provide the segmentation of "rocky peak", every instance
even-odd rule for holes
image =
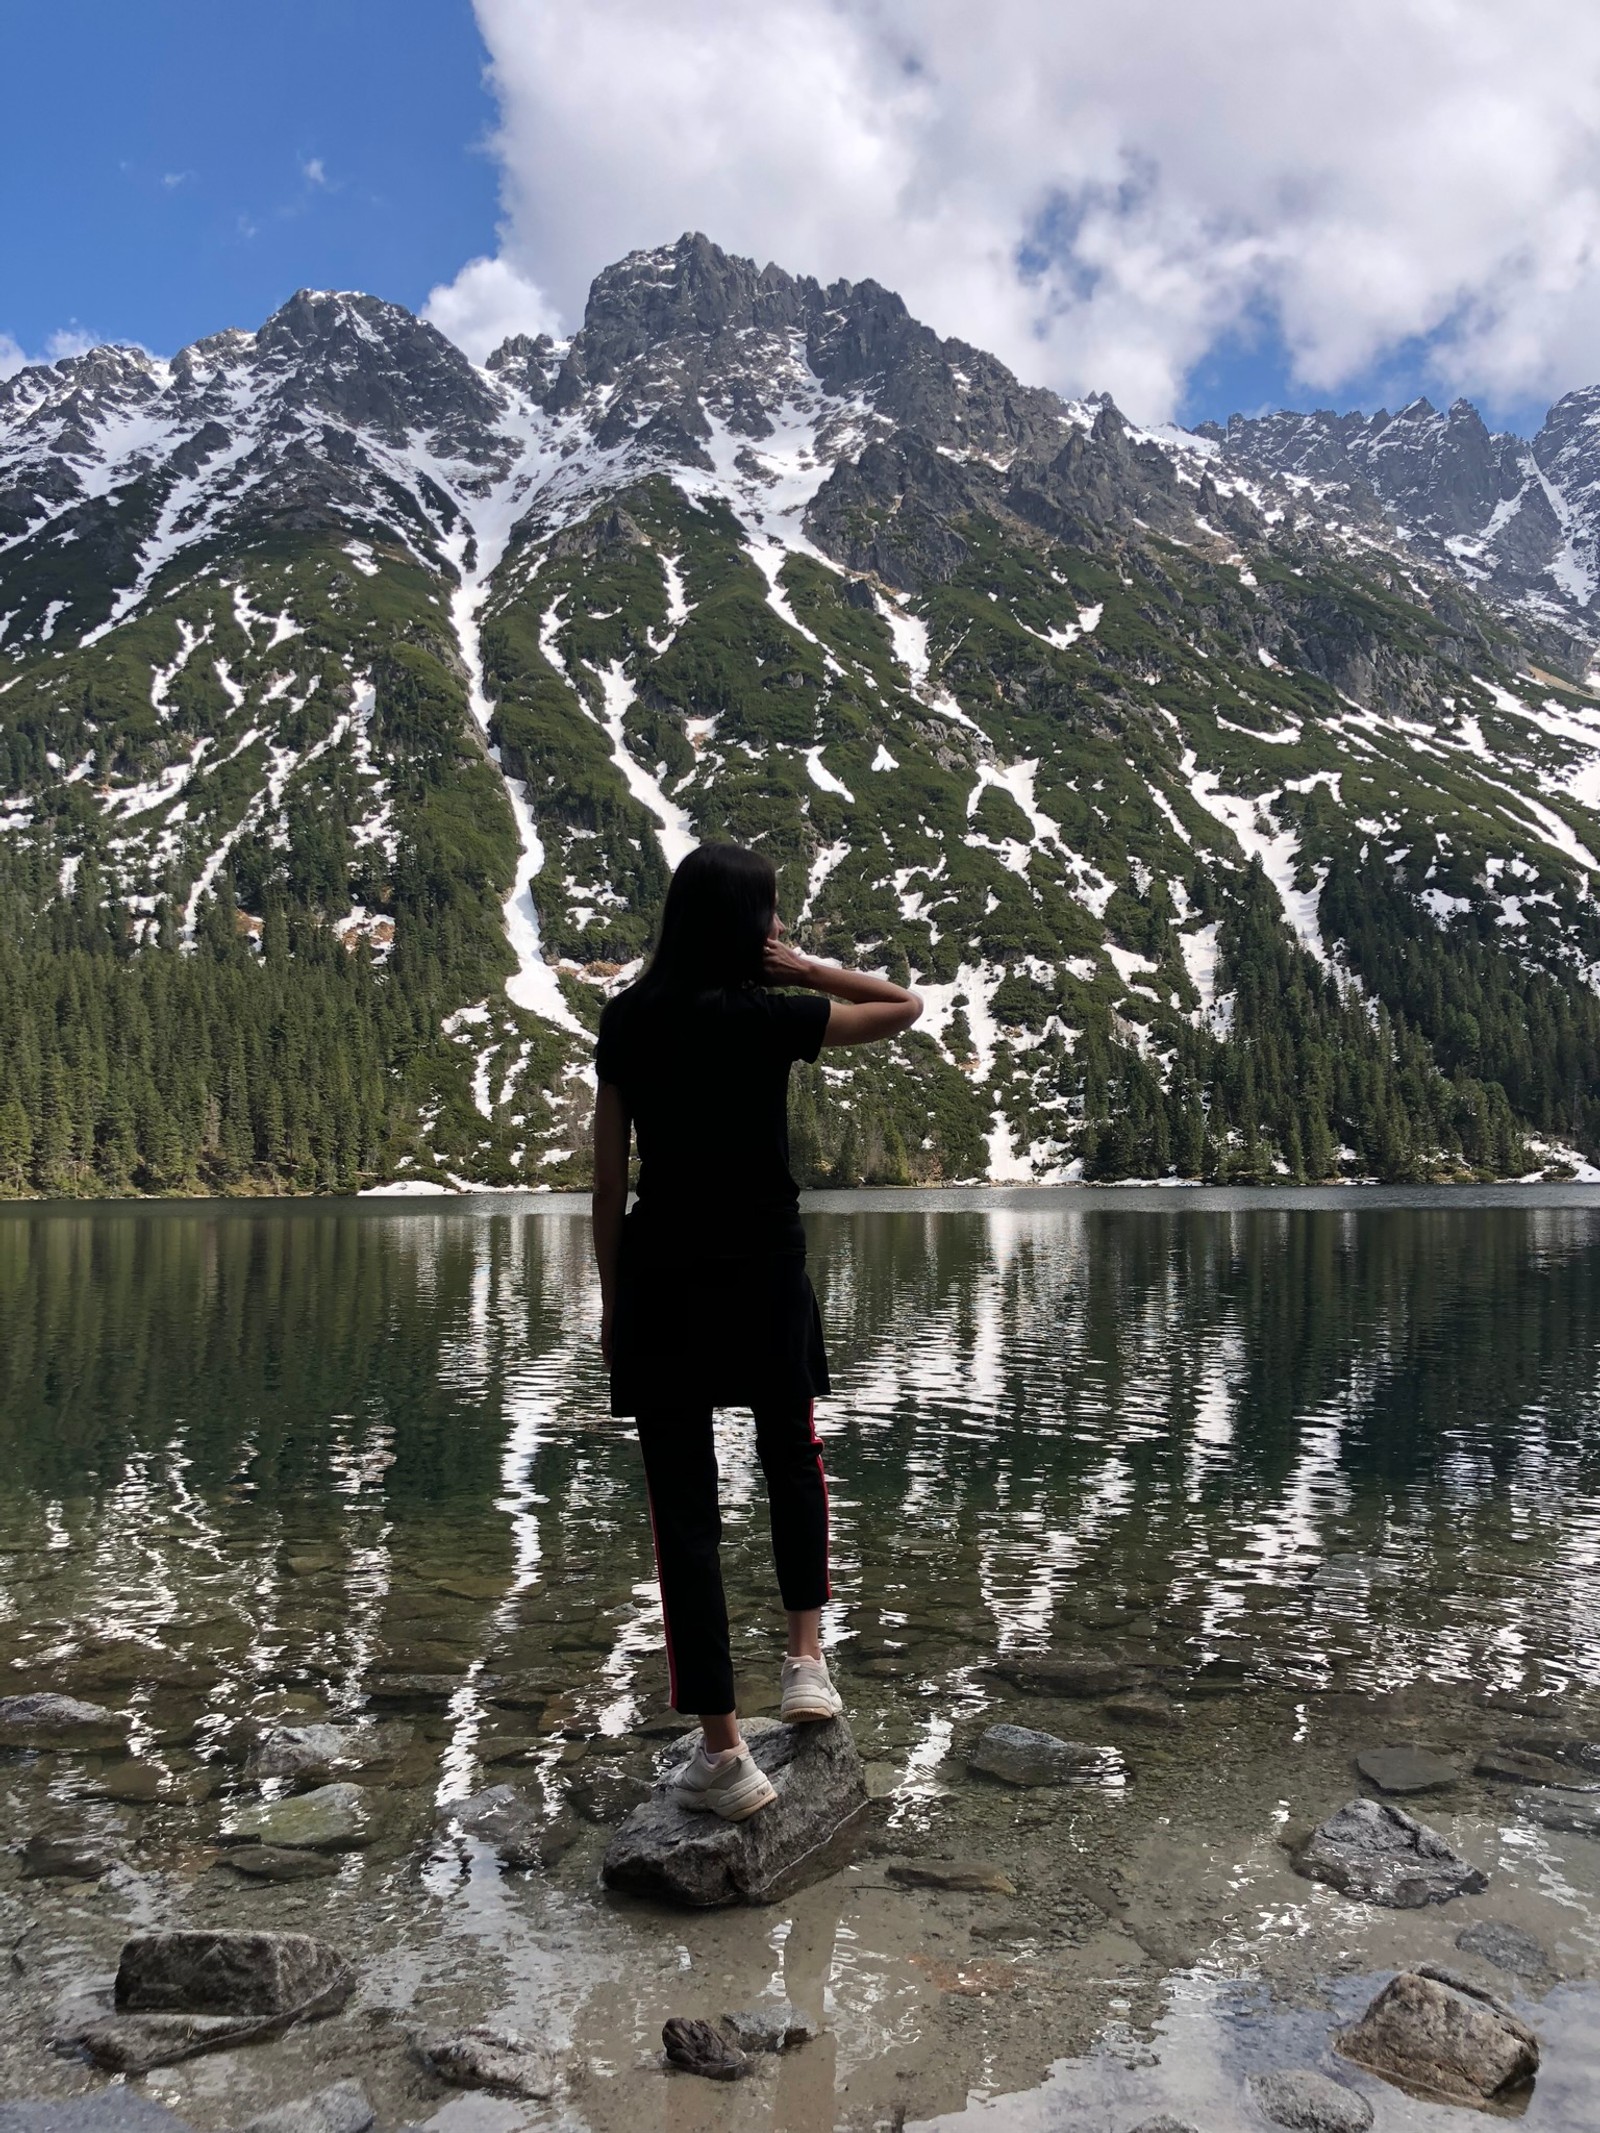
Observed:
[[[672,246],[634,253],[596,277],[590,291],[579,341],[585,374],[593,382],[607,382],[620,368],[659,345],[692,334],[706,336],[749,329],[784,330],[800,324],[818,285],[801,283],[779,269],[725,253],[699,233],[687,233]]]

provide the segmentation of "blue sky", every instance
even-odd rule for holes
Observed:
[[[139,342],[165,353],[222,326],[253,327],[299,286],[355,286],[419,307],[430,288],[494,243],[497,171],[481,147],[495,114],[482,80],[486,56],[467,0],[274,0],[266,8],[225,0],[20,0],[6,11],[7,96],[0,142],[0,328],[33,355],[64,329]]]
[[[480,341],[558,313],[570,326],[591,273],[629,248],[671,240],[685,225],[803,272],[876,276],[941,329],[995,348],[1032,382],[1109,390],[1137,415],[1169,411],[1190,422],[1278,405],[1399,406],[1424,389],[1440,405],[1465,388],[1494,423],[1535,428],[1554,387],[1590,382],[1588,311],[1563,300],[1550,324],[1577,352],[1551,360],[1526,354],[1526,319],[1494,301],[1538,204],[1512,202],[1508,238],[1470,201],[1446,234],[1456,249],[1423,290],[1441,243],[1439,213],[1407,229],[1417,195],[1411,167],[1383,161],[1417,123],[1418,91],[1401,80],[1397,118],[1353,145],[1322,212],[1307,219],[1296,205],[1327,186],[1325,144],[1301,173],[1307,129],[1251,140],[1256,115],[1272,105],[1239,71],[1269,40],[1254,0],[1224,0],[1195,53],[1117,52],[1073,29],[1089,0],[990,0],[1014,25],[1015,66],[1055,65],[1059,80],[1036,137],[1013,136],[1014,81],[970,88],[963,44],[942,70],[933,40],[918,78],[941,82],[939,108],[902,106],[866,24],[904,16],[890,59],[934,17],[901,0],[857,16],[824,0],[672,0],[303,0],[245,7],[236,0],[13,0],[6,28],[8,103],[0,140],[0,352],[42,356],[80,336],[138,341],[164,354],[224,325],[255,326],[300,285],[359,287],[418,308],[473,261],[498,254],[538,317],[486,316]],[[1075,167],[1057,182],[1078,189],[1072,242],[1101,248],[1093,277],[1066,260],[1061,285],[1096,289],[1081,317],[1028,318],[1026,278],[1005,265],[1026,255],[1021,205],[1077,138],[1072,103],[1121,124],[1104,166],[1140,177],[1122,186]],[[919,205],[944,172],[965,186],[966,224],[952,253],[949,221],[929,222]],[[1295,379],[1281,316],[1339,385],[1312,390]],[[1340,56],[1317,58],[1309,21],[1268,68],[1313,64],[1331,81]],[[1551,130],[1552,85],[1514,84],[1536,136]],[[1376,94],[1364,62],[1351,72],[1352,111],[1368,112]],[[1438,348],[1464,318],[1477,338],[1441,365]],[[1195,93],[1193,74],[1214,46],[1218,76],[1210,98]],[[1397,247],[1403,268],[1375,278],[1366,262]],[[1418,51],[1419,79],[1438,84],[1440,56]],[[881,198],[863,196],[856,172],[883,171]],[[1234,14],[1240,43],[1229,51],[1211,32]],[[1444,169],[1440,197],[1459,201],[1467,180]],[[1485,58],[1463,92],[1509,71]],[[1432,338],[1395,329],[1413,314],[1433,319]],[[1086,52],[1125,70],[1086,77]]]

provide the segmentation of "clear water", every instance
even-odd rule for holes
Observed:
[[[1546,2031],[1547,2059],[1527,2124],[1575,2130],[1599,2081],[1600,1842],[1545,1831],[1472,1764],[1492,1742],[1553,1732],[1600,1739],[1600,1208],[1584,1189],[1421,1193],[1008,1192],[818,1196],[807,1218],[838,1394],[819,1415],[832,1488],[835,1598],[828,1630],[878,1802],[859,1864],[776,1911],[681,1920],[603,1897],[594,1875],[607,1830],[574,1810],[572,1788],[598,1773],[649,1773],[666,1693],[642,1483],[628,1428],[606,1418],[586,1217],[578,1204],[539,1200],[9,1211],[0,1216],[0,1682],[88,1694],[131,1714],[134,1758],[14,1757],[0,1763],[7,1827],[100,1833],[127,1863],[99,1885],[0,1881],[26,2017],[0,2051],[8,2093],[94,2085],[43,2043],[53,1997],[109,1964],[131,1919],[311,1924],[362,1952],[364,1991],[355,2017],[151,2079],[198,2126],[228,2125],[242,2081],[256,2099],[357,2070],[389,2123],[816,2126],[914,2123],[967,2105],[984,2124],[1120,2126],[1188,2099],[1224,2125],[1249,2064],[1316,2059],[1358,1981],[1417,1958],[1450,1960],[1464,1924],[1503,1917],[1537,1934],[1553,1960],[1547,1991],[1482,1970]],[[213,1863],[220,1821],[246,1797],[240,1746],[253,1724],[373,1710],[411,1728],[407,1751],[378,1777],[383,1833],[327,1881],[256,1889]],[[1451,1753],[1463,1779],[1420,1811],[1492,1875],[1488,1892],[1424,1914],[1377,1912],[1296,1879],[1276,1838],[1356,1794],[1355,1752],[1399,1740]],[[782,1986],[826,2021],[822,2040],[735,2093],[661,2075],[651,2057],[666,2013],[713,2013]],[[570,2073],[558,2107],[444,2099],[406,2051],[407,2026],[431,2015],[511,2021],[558,2044]],[[746,1709],[772,1707],[780,1639],[750,1427],[737,1413],[720,1421],[728,1577]],[[1116,1794],[1016,1793],[968,1774],[964,1750],[997,1717],[1120,1748],[1131,1780]],[[546,1872],[519,1876],[433,1829],[435,1802],[509,1776],[571,1841]],[[1163,1717],[1021,1693],[991,1668],[1041,1652],[1109,1656],[1166,1670]],[[977,1858],[1011,1876],[1016,1896],[907,1895],[883,1871],[910,1856]],[[1381,2092],[1386,2124],[1450,2124],[1457,2114]]]

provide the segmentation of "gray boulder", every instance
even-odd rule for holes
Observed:
[[[0,1747],[97,1752],[124,1746],[128,1730],[128,1719],[101,1705],[48,1691],[0,1698]]]
[[[997,1724],[986,1729],[968,1758],[968,1768],[1018,1787],[1106,1783],[1120,1779],[1124,1768],[1121,1757],[1113,1749],[1066,1741],[1048,1733],[1009,1724]]]
[[[478,2025],[456,2032],[435,2031],[422,2033],[415,2041],[420,2057],[439,2077],[455,2086],[545,2101],[555,2093],[560,2078],[555,2062],[544,2048],[521,2037],[517,2032],[486,2025]]]
[[[1488,1876],[1455,1853],[1444,1838],[1387,1802],[1363,1798],[1354,1800],[1316,1827],[1292,1857],[1295,1870],[1306,1878],[1321,1881],[1354,1898],[1396,1908],[1419,1908],[1486,1888]]]
[[[348,1961],[335,1948],[306,1934],[215,1930],[170,1930],[136,1935],[123,1944],[115,1985],[115,2007],[125,2013],[176,2013],[212,2016],[273,2015],[332,2011],[346,2001],[355,1983]]]
[[[1531,2081],[1539,2066],[1539,2046],[1535,2033],[1496,1998],[1452,1972],[1430,1965],[1396,1975],[1377,1995],[1358,2022],[1337,2036],[1336,2049],[1354,2062],[1396,2084],[1446,2102],[1480,2105],[1504,2096]]]
[[[239,2133],[366,2133],[375,2121],[375,2111],[359,2081],[347,2078],[309,2096],[275,2108],[249,2120]]]
[[[334,1851],[362,1849],[372,1843],[377,1833],[376,1804],[361,1786],[339,1781],[308,1792],[240,1808],[226,1822],[221,1833],[223,1843],[258,1843],[269,1846]]]
[[[1373,2109],[1366,2100],[1342,2084],[1314,2070],[1273,2070],[1249,2075],[1247,2087],[1260,2112],[1274,2124],[1301,2133],[1364,2133],[1373,2123]]]
[[[1356,1756],[1358,1772],[1381,1793],[1401,1796],[1418,1794],[1448,1787],[1458,1781],[1459,1771],[1455,1764],[1426,1750],[1402,1745],[1366,1750]]]
[[[696,1907],[769,1902],[836,1869],[848,1855],[854,1834],[868,1812],[867,1778],[848,1726],[843,1720],[797,1726],[752,1719],[745,1729],[751,1753],[775,1786],[777,1800],[742,1823],[729,1823],[678,1805],[671,1780],[691,1752],[697,1735],[686,1736],[669,1755],[667,1772],[646,1803],[633,1811],[611,1839],[602,1867],[602,1880],[610,1889]]]

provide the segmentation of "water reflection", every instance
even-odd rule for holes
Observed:
[[[952,1660],[1118,1633],[1196,1667],[1228,1654],[1310,1690],[1435,1678],[1593,1677],[1600,1660],[1597,1217],[1584,1208],[1321,1209],[1100,1205],[1038,1198],[992,1212],[814,1212],[810,1231],[840,1392],[820,1419],[834,1485],[836,1637]],[[576,1213],[506,1209],[24,1212],[0,1220],[0,1436],[7,1541],[23,1547],[0,1629],[44,1656],[36,1600],[84,1636],[227,1662],[214,1707],[267,1685],[315,1688],[336,1712],[359,1708],[383,1674],[455,1675],[441,1787],[472,1776],[488,1673],[556,1665],[575,1717],[620,1734],[661,1694],[642,1490],[628,1433],[605,1416],[586,1225]],[[747,1417],[719,1422],[731,1582],[754,1606],[767,1587],[764,1520]]]

